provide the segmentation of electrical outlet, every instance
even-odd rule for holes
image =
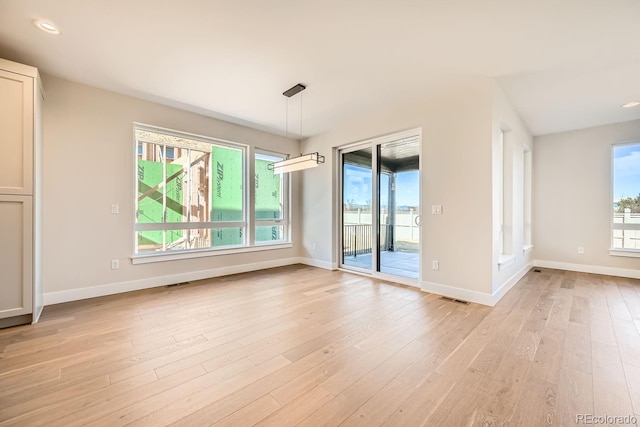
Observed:
[[[117,204],[112,204],[111,207],[111,214],[119,214],[119,205]]]
[[[437,260],[433,260],[432,263],[432,269],[435,270],[439,270],[439,261]]]
[[[312,251],[316,252],[314,251],[316,251],[316,247],[317,247],[315,242],[313,242],[312,245]]]
[[[441,215],[442,213],[442,205],[433,205],[432,208],[432,215]]]
[[[111,260],[111,269],[115,270],[118,269],[119,269],[119,260],[115,259],[113,260]]]
[[[578,254],[582,254],[581,255],[585,253],[585,251],[584,247],[578,247],[577,250]]]

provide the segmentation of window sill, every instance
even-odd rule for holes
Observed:
[[[640,250],[634,249],[616,249],[613,248],[609,249],[609,255],[612,256],[629,257],[633,257],[640,258]]]
[[[515,262],[515,255],[500,255],[498,261],[498,266],[499,270],[500,270],[512,263]]]
[[[533,248],[533,245],[524,245],[523,248],[523,255],[526,255],[532,252]]]
[[[251,246],[217,249],[210,249],[186,251],[177,251],[170,253],[163,252],[155,253],[133,255],[131,258],[132,264],[142,264],[160,262],[188,259],[225,255],[256,252],[271,250],[285,249],[293,247],[292,242],[286,242],[274,244],[258,244]]]

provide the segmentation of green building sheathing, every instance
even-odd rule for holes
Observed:
[[[212,180],[212,221],[243,221],[243,190],[242,186],[243,178],[243,151],[226,147],[212,146],[212,166],[211,170]],[[212,246],[238,245],[244,243],[243,230],[240,226],[234,228],[212,229]]]
[[[267,220],[278,219],[282,217],[281,207],[280,203],[281,199],[281,192],[280,177],[267,168],[271,161],[257,159],[255,163],[255,214],[257,220]],[[256,228],[256,232],[255,240],[261,242],[282,239],[281,231],[281,227],[277,226],[262,226]]]
[[[182,174],[178,175],[164,186],[159,186],[163,180],[163,163],[143,160],[138,160],[138,196],[147,193],[155,187],[159,187],[138,202],[138,223],[163,223],[163,192],[166,191],[167,203],[166,222],[181,222],[183,217],[183,201]],[[162,231],[146,231],[138,233],[138,245],[162,245]],[[167,244],[172,243],[183,237],[183,230],[167,231]],[[166,172],[168,177],[178,173],[183,169],[180,165],[167,164]]]

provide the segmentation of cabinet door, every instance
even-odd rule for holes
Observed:
[[[12,196],[0,195],[0,319],[20,315],[32,313],[32,281],[33,277],[32,268],[32,196]]]
[[[0,170],[0,194],[21,194],[28,195],[32,194],[33,150],[33,92],[34,78],[1,70],[0,71],[0,154],[3,160]]]

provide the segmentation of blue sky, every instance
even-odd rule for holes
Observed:
[[[412,171],[410,172],[401,172],[396,175],[396,206],[419,206],[419,171]]]
[[[346,202],[362,205],[366,204],[371,201],[371,171],[368,169],[346,164],[344,171],[344,198]],[[419,174],[417,171],[398,173],[396,176],[396,206],[418,206],[419,200],[418,180]],[[382,194],[381,201],[383,206],[387,204],[386,194]],[[383,177],[382,186],[386,186],[386,182]]]
[[[634,145],[623,145],[614,147],[614,169],[613,173],[614,185],[614,201],[628,197],[637,197],[640,192],[640,144]]]

